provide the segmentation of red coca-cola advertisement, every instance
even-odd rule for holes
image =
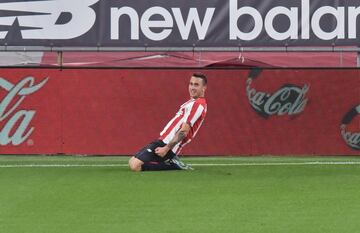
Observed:
[[[157,138],[164,127],[176,113],[180,105],[189,100],[188,83],[191,75],[200,70],[152,69],[45,69],[40,68],[28,69],[8,69],[0,70],[0,154],[74,154],[97,155],[131,155],[148,143]],[[201,70],[208,78],[206,96],[208,107],[206,119],[193,141],[182,150],[183,155],[213,156],[220,155],[360,155],[360,71],[348,69],[269,69],[263,70],[257,69],[233,69],[221,70],[215,69]]]

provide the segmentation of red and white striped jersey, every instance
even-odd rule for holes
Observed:
[[[202,124],[206,114],[207,110],[207,106],[205,98],[200,97],[196,99],[191,99],[180,106],[179,110],[176,114],[174,118],[171,119],[160,134],[160,138],[166,145],[173,139],[175,135],[181,128],[184,123],[188,123],[190,126],[190,130],[186,137],[183,140],[173,147],[172,151],[176,154],[179,154],[182,148],[187,144],[194,138]]]

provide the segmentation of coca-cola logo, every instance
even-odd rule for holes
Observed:
[[[30,124],[36,113],[36,110],[26,110],[21,108],[21,104],[27,97],[36,92],[44,86],[48,80],[48,78],[43,79],[42,81],[35,85],[35,77],[24,77],[22,80],[15,84],[12,83],[3,78],[0,77],[0,94],[3,90],[6,92],[0,103],[0,146],[8,145],[12,145],[16,146],[22,143],[30,137],[34,130],[34,127],[30,126]]]
[[[357,115],[360,114],[360,103],[359,105],[353,108],[343,117],[340,128],[341,130],[341,134],[347,145],[353,149],[358,150],[360,150],[360,132],[351,132],[347,130],[347,126],[350,125],[350,124]]]
[[[306,97],[306,95],[309,90],[310,86],[306,84],[302,87],[296,85],[290,84],[285,84],[273,93],[267,93],[263,91],[256,90],[252,85],[254,79],[258,77],[263,70],[257,68],[250,71],[246,83],[246,91],[249,102],[252,108],[261,116],[266,118],[273,115],[283,116],[281,115],[294,115],[303,112],[307,104],[308,100]]]

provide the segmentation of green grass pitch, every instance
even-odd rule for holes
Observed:
[[[7,233],[134,233],[140,232],[169,233],[183,232],[206,233],[243,233],[349,233],[360,232],[360,157],[267,157],[183,158],[185,162],[193,164],[195,171],[152,172],[136,173],[130,172],[126,166],[128,157],[23,156],[0,156],[0,232]]]

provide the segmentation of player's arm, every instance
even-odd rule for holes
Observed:
[[[182,141],[187,135],[189,132],[191,127],[190,127],[189,123],[184,123],[181,128],[175,135],[173,139],[166,145],[163,147],[159,147],[155,149],[155,152],[158,156],[163,157],[172,149],[176,146],[175,145]]]

